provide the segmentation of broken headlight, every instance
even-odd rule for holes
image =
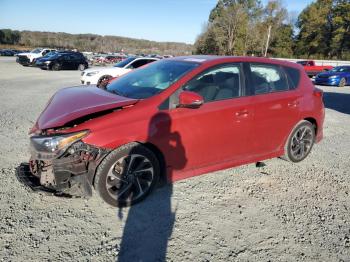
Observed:
[[[58,135],[46,136],[32,136],[30,139],[30,145],[32,157],[36,159],[44,160],[56,158],[60,156],[65,153],[69,146],[85,137],[89,132],[88,130],[81,131],[72,133]]]

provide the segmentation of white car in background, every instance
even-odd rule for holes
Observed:
[[[23,53],[19,53],[18,52],[16,61],[21,64],[23,65],[27,65],[34,64],[35,60],[42,57],[51,52],[57,51],[56,49],[46,48],[35,48],[37,49],[33,49],[31,52]]]
[[[105,81],[107,81],[111,78],[119,77],[119,76],[123,75],[132,70],[140,67],[155,61],[159,60],[158,58],[144,57],[129,57],[117,63],[111,67],[97,67],[89,69],[84,70],[81,74],[81,84],[86,85],[96,85],[98,86]]]

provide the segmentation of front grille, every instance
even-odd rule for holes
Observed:
[[[26,56],[18,56],[18,61],[24,63],[28,63],[30,61],[28,57]]]
[[[15,60],[19,63],[24,65],[29,64],[30,64],[30,61],[28,57],[23,55],[19,55],[17,59]]]
[[[81,72],[81,76],[85,75],[84,74],[84,72]]]

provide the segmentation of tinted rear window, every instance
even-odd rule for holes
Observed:
[[[300,80],[300,74],[299,70],[291,67],[287,67],[283,66],[284,69],[286,73],[288,80],[288,84],[289,82],[290,89],[294,89],[298,87]]]

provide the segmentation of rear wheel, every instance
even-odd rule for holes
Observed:
[[[103,76],[99,79],[97,83],[97,87],[102,88],[106,88],[108,81],[109,80],[113,77],[109,75],[105,75]]]
[[[346,84],[346,79],[345,78],[341,78],[339,82],[339,86],[338,84],[339,87],[344,87]]]
[[[78,66],[78,70],[83,71],[85,70],[86,66],[83,64],[79,64]]]
[[[306,158],[310,152],[313,146],[315,139],[315,129],[313,125],[309,121],[303,120],[294,128],[289,137],[285,146],[285,155],[282,157],[286,160],[293,162],[299,162]]]
[[[137,143],[132,143],[123,146],[111,152],[102,162],[98,168],[95,179],[94,186],[98,193],[104,201],[113,206],[120,207],[129,206],[141,201],[153,190],[159,179],[160,168],[159,167],[159,162],[154,153],[142,145]]]

